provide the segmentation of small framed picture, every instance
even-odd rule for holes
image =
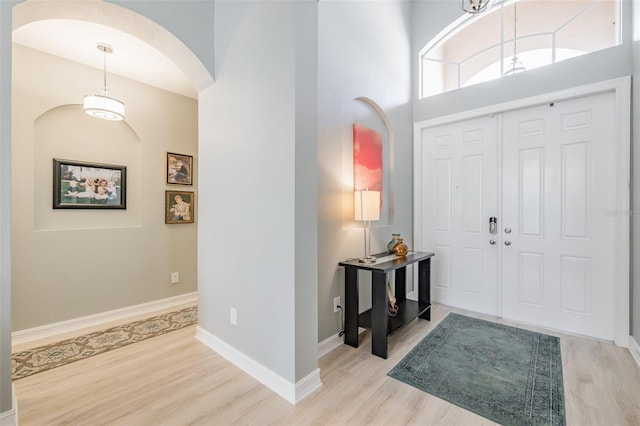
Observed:
[[[168,152],[167,151],[166,166],[166,184],[189,185],[193,184],[192,176],[193,170],[193,156]]]
[[[170,224],[175,224],[194,223],[195,201],[194,196],[194,192],[188,191],[177,191],[167,190],[165,193],[165,223]]]
[[[126,166],[95,163],[58,159],[53,158],[53,209],[126,209]]]

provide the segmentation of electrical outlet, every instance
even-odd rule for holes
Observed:
[[[171,284],[178,284],[179,282],[179,272],[172,272],[171,275]]]
[[[340,300],[340,296],[333,298],[333,309],[334,313],[337,312],[339,312],[338,306],[341,306]]]
[[[230,324],[235,326],[236,324],[237,326],[237,312],[236,308],[232,307],[230,307]]]

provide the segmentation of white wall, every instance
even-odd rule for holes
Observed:
[[[197,101],[113,75],[108,76],[110,92],[127,104],[126,121],[110,122],[89,117],[81,111],[82,96],[100,85],[101,71],[18,45],[13,45],[12,114],[12,324],[15,331],[135,305],[196,291],[196,246],[197,224],[168,225],[164,223],[165,190],[197,191],[197,180],[190,186],[166,185],[166,151],[193,155],[197,165]],[[52,210],[52,158],[127,166],[127,210]],[[180,272],[180,284],[170,284],[170,272]]]
[[[376,253],[384,250],[393,233],[400,233],[407,238],[407,244],[412,247],[412,152],[410,26],[411,6],[409,2],[386,1],[372,2],[320,1],[319,5],[318,44],[318,189],[318,307],[319,337],[321,341],[340,332],[340,315],[333,312],[333,298],[339,295],[344,302],[344,269],[337,266],[339,261],[364,255],[362,224],[353,220],[353,123],[358,122],[375,129],[383,135],[385,148],[389,149],[389,138],[381,119],[371,107],[354,98],[367,97],[377,103],[388,116],[395,136],[395,147],[389,154],[390,163],[383,166],[388,175],[385,204],[388,208],[381,221],[373,223],[371,252]],[[361,280],[363,309],[370,307],[369,274],[363,274]]]

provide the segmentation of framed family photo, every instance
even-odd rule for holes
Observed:
[[[170,224],[175,224],[194,223],[194,209],[195,205],[194,192],[190,191],[177,191],[167,190],[165,193],[165,223]]]
[[[193,172],[193,156],[182,154],[167,152],[166,165],[166,184],[189,185],[193,184],[192,174]]]
[[[95,163],[58,159],[53,158],[53,209],[126,209],[126,166]]]

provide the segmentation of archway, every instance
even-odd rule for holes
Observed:
[[[146,261],[176,260],[179,255],[167,250],[146,250],[151,247],[173,246],[168,227],[145,218],[160,210],[157,205],[165,199],[162,186],[141,183],[152,181],[153,175],[143,170],[162,170],[157,161],[149,164],[147,158],[164,159],[164,152],[184,152],[193,156],[198,151],[197,101],[156,93],[110,73],[131,108],[124,123],[107,123],[97,120],[89,120],[76,109],[77,120],[72,137],[56,135],[47,131],[49,141],[36,141],[33,127],[41,114],[64,105],[80,102],[87,89],[91,90],[91,70],[74,66],[76,57],[64,56],[72,63],[58,63],[36,51],[49,51],[38,31],[81,56],[91,52],[96,40],[112,42],[123,50],[138,52],[140,57],[129,58],[129,63],[146,56],[145,50],[161,52],[149,43],[185,46],[157,24],[128,10],[101,1],[63,4],[52,9],[51,2],[27,2],[15,6],[15,42],[23,44],[29,30],[36,50],[25,52],[22,45],[14,44],[13,66],[17,70],[12,78],[14,86],[12,175],[14,194],[29,193],[35,196],[12,198],[12,232],[17,232],[22,243],[12,247],[14,320],[12,330],[24,330],[124,308],[183,294],[186,290],[195,291],[197,247],[191,242],[189,263],[175,264],[170,271],[181,271],[185,284],[160,291],[149,281],[163,282],[170,272],[152,278],[155,267],[147,273],[128,260],[137,256],[134,251],[123,257],[120,250],[108,257],[125,271],[119,279],[109,273],[95,274],[90,286],[82,285],[83,278],[94,274],[78,265],[67,272],[54,266],[74,259],[65,260],[57,250],[47,250],[42,247],[76,247],[72,252],[84,251],[89,246],[101,246],[113,252],[113,238],[103,239],[104,229],[129,241],[125,248],[137,246],[140,252],[153,253]],[[51,177],[41,172],[49,168],[51,157],[68,158],[77,161],[128,165],[128,192],[130,200],[127,210],[110,216],[66,211],[62,214],[48,208],[51,203],[46,201]],[[117,128],[124,126],[136,126],[146,134],[146,144],[111,144],[101,137],[110,132],[112,139],[123,139]],[[38,259],[57,258],[48,268],[48,278],[31,275],[27,252],[39,248]],[[130,29],[148,39],[148,43],[118,29],[105,30],[110,19],[125,29],[121,22],[135,23]],[[185,145],[170,140],[157,131],[171,118],[176,124],[165,128],[165,133],[179,134],[191,143]],[[81,31],[75,31],[75,38],[85,38],[86,50],[63,35],[81,23]],[[205,68],[196,59],[195,63],[182,62],[174,67],[192,71]],[[195,241],[197,229],[196,225],[188,227],[190,240]],[[43,143],[55,149],[49,152],[36,147]],[[55,221],[40,220],[39,215],[43,212]],[[93,255],[93,260],[76,264],[98,263],[99,258]],[[175,57],[184,59],[188,52],[180,54],[169,52]],[[137,238],[126,228],[138,228]],[[49,241],[43,241],[39,231],[44,231]],[[182,125],[179,121],[190,122],[192,126]],[[72,19],[65,18],[65,7]],[[33,314],[15,315],[28,310]],[[147,63],[141,63],[134,68],[143,68]],[[25,151],[31,140],[35,145]],[[164,232],[164,238],[153,239]],[[198,191],[195,185],[188,189]],[[22,189],[16,187],[18,179]]]
[[[200,92],[210,87],[213,83],[212,75],[194,53],[182,42],[175,36],[157,23],[124,7],[101,1],[79,2],[50,2],[26,1],[14,6],[13,11],[13,29],[18,28],[33,22],[51,19],[70,19],[96,23],[116,28],[142,40],[162,53],[180,68],[192,83],[195,89]],[[7,382],[7,364],[3,359],[2,370],[2,393],[10,388],[10,378]],[[3,326],[2,347],[11,347],[11,333],[4,334],[6,330]],[[8,216],[2,215],[3,232],[9,228],[10,220]],[[3,278],[3,298],[8,293],[9,281]],[[10,193],[10,182],[3,180],[2,185],[6,191]],[[8,251],[3,257],[3,266],[8,263]],[[3,395],[3,403],[0,412],[5,411],[7,406]],[[10,316],[6,310],[2,315],[3,321]],[[3,133],[3,144],[7,144],[7,133]],[[3,112],[3,122],[8,123],[7,115]],[[4,63],[10,62],[6,55]],[[4,300],[3,307],[9,306]]]
[[[13,30],[33,22],[54,19],[64,19],[84,21],[104,25],[121,31],[143,41],[163,54],[172,62],[177,65],[192,83],[195,89],[199,92],[211,86],[214,81],[212,75],[194,53],[180,40],[166,29],[152,20],[123,7],[100,0],[77,2],[61,2],[53,1],[43,2],[28,0],[13,7]]]

